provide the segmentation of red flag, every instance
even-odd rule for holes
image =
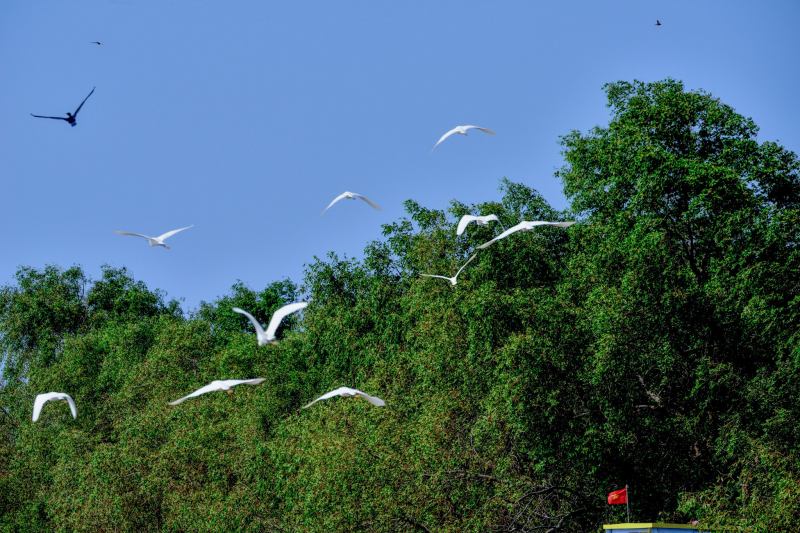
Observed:
[[[627,487],[608,493],[607,500],[609,505],[624,504],[628,504]]]

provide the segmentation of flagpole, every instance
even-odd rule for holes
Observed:
[[[626,483],[625,487],[626,493],[626,501],[627,513],[628,523],[630,523],[630,495],[628,490],[628,486]]]

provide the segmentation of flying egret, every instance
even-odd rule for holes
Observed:
[[[421,274],[421,276],[427,277],[438,278],[443,279],[449,281],[452,286],[455,286],[457,283],[457,278],[464,269],[478,254],[473,254],[467,261],[464,265],[460,267],[456,274],[452,277],[448,277],[439,275]]]
[[[518,224],[508,229],[496,237],[485,243],[478,246],[477,249],[486,249],[494,243],[510,235],[519,231],[528,231],[539,226],[553,226],[565,228],[575,224],[575,221],[561,222],[535,221],[523,221]]]
[[[313,401],[302,407],[304,409],[309,407],[319,401],[329,399],[336,396],[347,397],[351,397],[358,396],[363,398],[373,405],[380,407],[385,406],[385,402],[381,399],[377,397],[371,396],[359,390],[346,387],[340,387],[321,396]]]
[[[50,401],[63,401],[68,403],[73,419],[77,419],[77,410],[76,405],[71,396],[65,393],[53,392],[38,394],[35,398],[32,419],[33,423],[37,421],[39,417],[44,404]]]
[[[344,199],[354,200],[358,199],[364,201],[376,210],[381,210],[380,206],[375,203],[371,200],[365,196],[358,193],[350,192],[351,191],[346,191],[341,194],[332,200],[328,206],[322,211],[321,215],[322,215],[335,204]]]
[[[499,221],[497,215],[491,214],[483,216],[465,215],[460,219],[457,228],[457,235],[461,235],[465,230],[468,225],[473,222],[480,226],[487,225],[491,221]]]
[[[77,115],[83,106],[86,101],[94,92],[96,87],[93,88],[90,92],[76,109],[73,113],[66,112],[66,117],[45,116],[37,115],[31,113],[32,116],[38,118],[43,118],[61,120],[65,121],[73,127],[76,126],[76,119]]]
[[[191,398],[215,391],[225,391],[229,394],[232,394],[232,388],[239,385],[257,385],[265,381],[265,378],[254,378],[256,379],[242,380],[216,380],[186,396],[172,402],[169,402],[169,405],[177,405]]]
[[[490,135],[495,135],[495,132],[487,128],[482,127],[473,125],[459,125],[448,131],[439,139],[432,149],[432,151],[440,144],[448,138],[453,135],[457,134],[466,136],[468,131],[472,129],[477,129],[481,131]]]
[[[175,229],[162,234],[156,237],[152,237],[142,234],[117,230],[114,232],[120,235],[140,237],[146,239],[151,247],[156,246],[164,247],[169,250],[171,248],[164,243],[165,240],[180,232],[193,227],[193,225],[176,229]]]
[[[255,329],[259,346],[277,342],[276,335],[277,330],[282,320],[288,315],[305,308],[309,304],[306,302],[299,302],[283,306],[275,311],[272,316],[266,331],[262,327],[256,318],[248,312],[237,307],[231,308],[234,312],[245,315],[253,325]]]

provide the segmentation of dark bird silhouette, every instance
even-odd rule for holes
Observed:
[[[32,117],[41,118],[63,120],[70,124],[72,127],[76,126],[76,118],[79,112],[88,98],[94,93],[95,86],[91,91],[84,99],[74,112],[75,113],[66,112],[67,117],[44,116],[36,115],[31,113]]]
[[[102,42],[98,41],[93,41],[89,43],[91,44],[95,44],[99,46],[103,45],[102,44]]]
[[[656,26],[660,26],[662,25],[660,21],[660,20],[657,19],[656,23],[655,24]]]

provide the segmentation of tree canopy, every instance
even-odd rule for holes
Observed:
[[[532,188],[503,179],[500,200],[471,205],[453,201],[447,210],[429,209],[408,200],[406,217],[384,227],[384,238],[368,244],[359,260],[330,255],[310,262],[301,285],[281,279],[256,292],[237,281],[229,293],[188,313],[122,269],[108,267],[93,281],[78,267],[20,268],[14,283],[0,289],[0,530],[332,531],[591,531],[623,514],[605,504],[605,493],[629,484],[632,513],[637,519],[729,524],[789,532],[797,527],[800,505],[800,166],[795,154],[773,142],[760,142],[756,124],[705,92],[685,90],[679,81],[608,83],[609,125],[563,136],[564,165],[558,172],[571,208],[559,212]],[[545,227],[516,234],[479,253],[454,286],[418,274],[455,272],[479,245],[497,235],[497,226],[472,226],[457,239],[455,223],[466,214],[497,214],[505,228],[524,220],[578,220],[568,229]],[[230,310],[238,305],[265,323],[274,310],[301,297],[312,302],[302,316],[286,321],[278,344],[258,347],[248,320]],[[263,385],[203,396],[171,408],[167,404],[214,379],[265,377]],[[70,393],[79,407],[76,421],[59,405],[48,405],[35,425],[30,419],[34,395],[52,390]],[[388,406],[376,409],[362,400],[334,400],[298,409],[325,391],[345,385],[382,397]]]

